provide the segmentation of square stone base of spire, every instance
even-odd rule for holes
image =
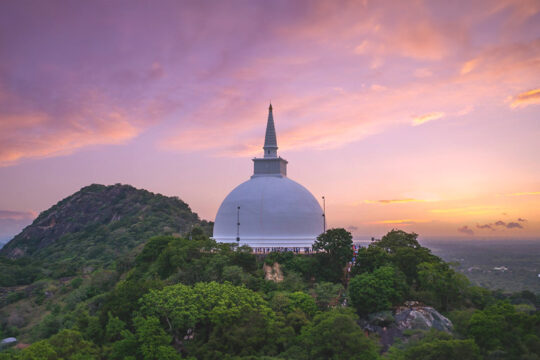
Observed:
[[[275,158],[253,158],[254,166],[254,176],[287,176],[287,164],[288,162],[280,157]]]

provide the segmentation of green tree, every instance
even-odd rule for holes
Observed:
[[[290,308],[294,310],[300,310],[310,317],[313,317],[318,310],[317,306],[313,297],[301,291],[299,291],[289,294],[290,303]]]
[[[250,275],[244,272],[244,271],[241,266],[235,265],[230,265],[232,266],[227,266],[223,267],[223,272],[222,277],[224,281],[228,281],[235,285],[239,285],[247,283],[248,280]]]
[[[118,282],[113,290],[106,295],[104,303],[100,311],[100,321],[104,326],[108,320],[108,314],[110,313],[126,323],[130,324],[132,313],[139,308],[138,300],[151,289],[162,288],[162,283],[153,279],[146,279],[131,278],[129,279]]]
[[[482,311],[476,311],[470,318],[468,329],[468,336],[473,338],[484,353],[488,354],[491,352],[503,352],[507,358],[518,358],[533,354],[540,357],[540,340],[537,335],[540,330],[540,316],[538,312],[531,316],[524,313],[517,312],[514,306],[505,301],[494,304],[487,307]]]
[[[351,233],[342,228],[338,228],[334,229],[330,229],[318,236],[312,248],[317,251],[324,251],[330,258],[341,266],[345,266],[351,259],[353,254],[352,245],[352,237]]]
[[[329,360],[351,360],[355,359],[362,360],[378,359],[377,348],[373,341],[366,337],[363,331],[357,323],[357,319],[355,315],[346,309],[333,309],[315,316],[313,322],[307,325],[302,329],[301,340],[305,351],[308,353],[309,359],[316,360],[320,359]]]
[[[372,244],[369,246],[360,248],[356,257],[356,260],[352,269],[351,275],[357,275],[366,272],[372,272],[376,269],[382,266],[387,265],[392,263],[390,256],[383,248]]]
[[[430,250],[421,246],[419,247],[405,247],[397,248],[391,255],[392,262],[405,276],[408,284],[412,285],[418,282],[418,266],[422,263],[441,263],[441,259],[433,255],[432,255]]]
[[[105,337],[107,341],[112,342],[121,339],[121,335],[123,330],[125,330],[125,322],[114,316],[109,312],[108,315],[108,321],[105,330]]]
[[[138,317],[134,319],[134,323],[136,330],[136,334],[140,352],[144,360],[167,360],[180,359],[180,356],[170,344],[171,344],[172,337],[165,332],[162,328],[159,319],[153,316],[150,316],[146,318]]]
[[[72,359],[70,358],[89,359],[99,359],[99,348],[93,343],[83,339],[82,334],[77,331],[65,329],[53,336],[48,340],[58,355],[59,358]]]
[[[364,273],[353,277],[349,283],[349,295],[353,306],[357,309],[358,313],[363,315],[374,312],[390,309],[392,305],[401,302],[405,293],[407,288],[404,276],[392,266],[387,265],[376,269],[373,273]]]
[[[442,263],[441,259],[431,253],[429,249],[421,246],[417,240],[418,235],[414,233],[408,233],[401,230],[392,230],[385,235],[381,240],[374,241],[366,248],[359,249],[356,260],[351,272],[353,276],[367,272],[372,272],[379,267],[387,265],[393,265],[404,274],[408,285],[412,288],[416,288],[418,284],[418,266],[422,263]]]
[[[449,310],[451,305],[459,305],[463,300],[469,284],[468,280],[462,275],[457,273],[449,267],[447,263],[442,262],[438,263],[422,263],[418,265],[418,276],[420,289],[429,291],[428,297],[422,300],[430,303],[445,311]]]
[[[388,253],[395,253],[398,249],[402,248],[407,247],[415,249],[422,247],[417,240],[418,234],[414,233],[408,233],[401,230],[397,230],[393,229],[384,236],[379,240],[375,241],[372,245],[383,249]]]
[[[147,317],[152,316],[161,319],[168,333],[172,335],[175,341],[181,342],[185,337],[193,337],[193,340],[185,344],[186,351],[195,355],[200,355],[205,352],[216,354],[222,353],[237,354],[243,353],[247,343],[254,353],[271,344],[272,337],[268,335],[274,321],[275,315],[266,302],[260,295],[244,287],[235,286],[229,283],[220,284],[215,282],[208,283],[197,283],[192,287],[181,284],[166,287],[162,290],[152,291],[141,299],[141,313]],[[241,333],[246,336],[239,343],[239,339],[228,335],[232,333]],[[251,328],[247,333],[244,328]]]
[[[137,339],[136,335],[131,332],[127,330],[122,330],[120,335],[121,339],[113,343],[109,351],[107,358],[115,360],[120,360],[133,358],[134,359],[137,354],[139,345]]]
[[[309,320],[305,312],[304,312],[300,310],[295,310],[295,311],[288,313],[286,317],[286,323],[293,329],[296,334],[299,334],[301,330],[305,325],[309,323]]]
[[[339,303],[339,298],[344,289],[341,284],[336,284],[329,282],[319,282],[314,285],[312,292],[315,297],[317,304],[321,310],[327,309],[331,304],[335,305]]]
[[[351,233],[342,228],[328,229],[326,232],[318,236],[313,246],[314,250],[320,252],[316,255],[319,260],[319,274],[325,279],[337,282],[343,279],[345,265],[352,260],[353,253],[352,246],[352,237]]]
[[[480,360],[482,357],[479,349],[473,340],[469,339],[465,340],[461,340],[453,339],[451,335],[444,333],[429,333],[419,340],[413,341],[404,347],[404,349],[400,349],[394,346],[388,351],[387,358],[390,360],[453,360],[457,359],[462,360]]]
[[[41,340],[31,345],[27,348],[23,350],[19,356],[15,355],[12,359],[31,360],[55,360],[59,358],[58,354],[56,352],[51,344],[46,340]]]

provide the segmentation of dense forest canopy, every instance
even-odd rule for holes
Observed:
[[[449,266],[417,242],[417,235],[395,230],[359,251],[350,273],[344,270],[352,255],[352,239],[344,229],[331,229],[319,237],[315,246],[322,251],[311,255],[299,255],[289,252],[276,252],[264,257],[253,254],[249,247],[215,243],[199,228],[182,237],[169,235],[152,237],[134,258],[118,261],[113,269],[97,269],[90,274],[79,274],[59,286],[52,280],[45,280],[30,295],[2,308],[2,336],[18,336],[31,345],[22,350],[10,349],[0,352],[0,359],[182,359],[451,359],[537,359],[540,353],[540,317],[536,309],[539,298],[528,292],[505,296],[472,286]],[[455,323],[452,333],[430,329],[408,333],[384,352],[377,334],[366,335],[362,322],[374,314],[389,313],[410,299],[436,308]],[[18,328],[10,323],[8,312],[21,301],[45,311],[46,315],[38,323]],[[277,263],[283,273],[283,281],[277,282],[265,279],[265,270]]]

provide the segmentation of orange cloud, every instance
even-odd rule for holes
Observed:
[[[398,224],[405,225],[412,224],[429,222],[429,220],[421,219],[398,219],[396,220],[386,220],[376,221],[372,223],[375,224]]]
[[[435,112],[423,115],[414,118],[412,122],[412,126],[417,126],[428,122],[442,118],[445,114],[442,112]]]
[[[387,204],[400,203],[419,202],[425,202],[425,200],[415,199],[410,198],[406,199],[402,199],[384,200],[365,200],[364,203],[371,204]]]
[[[540,104],[540,88],[530,90],[519,94],[511,99],[512,99],[510,106],[512,108],[525,107],[529,105],[533,105]]]
[[[489,1],[485,4],[487,7],[489,14],[493,14],[499,12],[510,10],[510,16],[507,21],[508,25],[511,25],[515,26],[521,24],[533,16],[540,12],[540,3],[535,0],[523,0],[519,1],[511,0],[497,0],[495,1]]]
[[[496,44],[486,47],[478,54],[474,58],[464,62],[461,68],[460,74],[456,80],[461,83],[466,82],[475,84],[484,87],[496,85],[495,90],[510,89],[515,88],[516,84],[526,87],[530,87],[535,78],[529,75],[535,72],[539,62],[540,50],[540,40],[537,39],[526,42],[517,42],[506,44]],[[497,94],[490,91],[486,94]]]
[[[302,97],[285,95],[273,100],[274,108],[274,116],[280,150],[307,148],[325,149],[338,147],[381,131],[392,117],[388,116],[367,116],[365,112],[370,109],[384,109],[389,112],[388,107],[384,108],[378,104],[385,99],[377,96],[381,92],[379,86],[369,90],[371,96],[362,96],[358,93],[350,93],[338,88],[328,89],[325,93]],[[219,156],[253,156],[258,154],[261,150],[266,122],[266,106],[254,107],[242,93],[229,94],[223,93],[222,96],[210,100],[202,110],[187,116],[183,121],[192,125],[188,128],[179,129],[175,134],[163,140],[160,144],[161,148],[185,151],[197,151],[212,150]],[[209,122],[219,118],[219,124],[206,123],[201,120],[207,118]],[[359,107],[363,103],[367,105]]]
[[[492,213],[497,211],[497,208],[490,206],[471,206],[467,207],[456,208],[440,209],[433,209],[429,211],[437,214],[454,215],[474,215],[487,214]]]
[[[474,59],[467,61],[462,67],[460,72],[463,76],[464,75],[474,70],[474,69],[477,65],[479,63],[479,59]]]
[[[29,220],[34,219],[37,215],[37,213],[32,211],[16,211],[4,210],[0,210],[0,220]]]
[[[310,20],[284,25],[276,30],[276,35],[282,45],[294,46],[297,55],[286,52],[246,59],[237,67],[232,67],[232,93],[210,93],[192,114],[183,114],[178,128],[171,130],[159,144],[160,148],[184,151],[207,151],[218,156],[256,156],[260,150],[265,120],[263,99],[274,99],[279,150],[311,148],[324,149],[343,146],[383,131],[394,125],[412,121],[413,127],[442,118],[466,115],[476,105],[506,93],[507,85],[518,83],[526,89],[531,78],[522,75],[534,69],[538,46],[535,42],[498,46],[486,46],[477,54],[463,54],[459,51],[467,38],[466,27],[461,20],[451,24],[438,22],[431,18],[421,3],[393,6],[392,12],[401,12],[404,7],[414,6],[414,14],[421,18],[420,25],[410,19],[397,22],[384,21],[386,10],[370,3],[362,14],[362,21],[350,16],[358,9],[320,3],[307,14]],[[382,81],[377,74],[396,61],[396,55],[422,59],[435,60],[427,68],[425,62],[412,60],[410,72],[415,77],[399,83]],[[355,73],[346,74],[348,61],[383,69],[370,72],[365,84],[358,84]],[[468,74],[465,78],[458,72],[468,61]],[[333,51],[331,59],[326,57],[328,46],[332,46]],[[414,113],[422,114],[411,120],[411,105]],[[352,86],[342,79],[351,79],[356,85]],[[442,76],[446,69],[451,70],[448,76]],[[430,77],[430,81],[419,81],[423,77]],[[341,34],[338,41],[332,34]],[[454,55],[447,58],[449,50]],[[404,45],[395,45],[404,40]],[[403,28],[404,33],[395,30]]]
[[[540,191],[538,192],[521,192],[508,194],[508,196],[521,196],[536,195],[540,195]]]
[[[404,24],[398,28],[397,35],[393,43],[396,49],[404,56],[421,59],[438,60],[446,56],[449,50],[448,44],[452,39],[446,29],[442,29],[439,25],[426,21],[422,22],[415,22]]]
[[[363,40],[359,45],[354,48],[354,53],[360,55],[361,55],[365,54],[367,50],[368,44],[367,40]]]
[[[14,115],[4,116],[0,114],[0,130],[9,127],[10,132],[4,131],[0,134],[0,166],[7,166],[12,165],[24,158],[41,158],[69,154],[78,149],[90,145],[113,144],[120,144],[138,135],[140,131],[128,121],[125,115],[118,112],[111,112],[107,114],[83,114],[76,117],[66,119],[59,123],[49,115],[41,113]]]

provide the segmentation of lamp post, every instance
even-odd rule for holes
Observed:
[[[322,196],[323,204],[323,215],[322,213],[323,220],[323,233],[327,232],[326,231],[326,220],[325,203],[325,196]]]
[[[239,245],[240,238],[239,233],[240,235],[240,206],[238,206],[237,209],[237,235],[236,240]]]

